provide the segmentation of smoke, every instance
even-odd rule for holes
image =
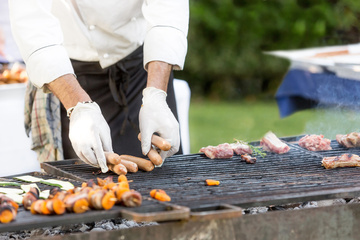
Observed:
[[[309,119],[305,127],[306,134],[321,134],[330,139],[335,139],[336,134],[346,134],[352,132],[359,132],[360,126],[360,86],[359,81],[342,78],[338,77],[334,74],[316,74],[314,77],[314,82],[317,98],[321,104],[315,109],[315,115],[313,119]]]
[[[314,118],[308,121],[305,126],[305,130],[304,130],[306,134],[321,134],[330,139],[335,139],[336,134],[346,134],[352,132],[359,132],[360,126],[360,113],[358,110],[350,109],[342,107],[338,107],[324,108],[319,106],[316,110]]]

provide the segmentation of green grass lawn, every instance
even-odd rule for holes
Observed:
[[[360,121],[360,114],[357,112],[337,108],[325,109],[315,109],[300,111],[281,120],[278,109],[275,101],[243,101],[231,103],[227,102],[195,101],[191,100],[189,116],[190,143],[191,153],[197,153],[201,147],[209,145],[216,145],[226,142],[233,142],[234,138],[248,142],[260,140],[263,135],[268,131],[272,131],[279,137],[291,136],[305,134],[323,134],[326,138],[335,139],[336,134],[344,134],[353,131],[359,131]]]

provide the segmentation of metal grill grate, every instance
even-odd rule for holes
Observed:
[[[133,180],[131,187],[147,197],[151,189],[158,188],[165,190],[172,198],[172,203],[195,209],[222,204],[230,204],[240,206],[259,206],[265,204],[277,204],[298,201],[317,200],[338,197],[352,197],[360,194],[360,168],[343,168],[327,170],[321,166],[322,157],[347,153],[360,154],[360,149],[347,149],[339,146],[336,141],[332,141],[333,150],[329,151],[311,152],[301,148],[294,142],[301,137],[286,138],[291,148],[289,152],[281,155],[268,152],[265,158],[257,156],[257,164],[246,164],[238,155],[230,159],[208,159],[202,154],[178,155],[166,159],[165,164],[160,168],[156,168],[151,172],[140,172],[127,174],[128,179]],[[85,180],[94,178],[96,169],[79,161],[71,160],[47,163],[53,175],[61,171]],[[218,186],[205,186],[205,179],[216,179],[222,183]],[[98,175],[100,178],[115,174],[107,173]],[[252,145],[259,145],[255,141]]]

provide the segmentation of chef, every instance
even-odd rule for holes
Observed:
[[[151,136],[156,133],[171,143],[171,149],[160,153],[163,159],[177,153],[180,147],[179,125],[177,119],[172,70],[183,70],[187,47],[187,37],[189,14],[189,4],[187,0],[136,0],[132,1],[120,0],[96,1],[79,0],[9,0],[10,20],[14,37],[24,60],[31,83],[27,90],[25,113],[25,120],[27,132],[31,131],[33,146],[40,156],[40,161],[44,161],[74,158],[78,157],[87,163],[101,168],[104,173],[107,169],[104,152],[124,153],[136,156],[147,155],[151,147]],[[141,143],[136,137],[141,132]]]

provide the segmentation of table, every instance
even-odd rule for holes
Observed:
[[[291,50],[283,50],[268,52],[264,53],[282,58],[288,59],[291,65],[276,93],[275,97],[277,102],[281,118],[288,116],[298,111],[320,106],[323,107],[344,107],[359,108],[360,104],[359,98],[360,88],[360,43],[345,45],[321,47]]]
[[[324,68],[322,72],[313,72],[309,70],[294,67],[290,67],[277,91],[275,96],[278,106],[281,119],[298,111],[315,107],[339,107],[360,108],[360,81],[348,78],[340,77],[335,73]]]

